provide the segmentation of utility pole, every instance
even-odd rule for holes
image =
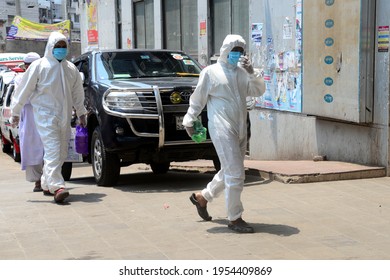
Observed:
[[[16,15],[22,16],[21,13],[21,6],[20,1],[22,0],[15,0],[15,5]]]

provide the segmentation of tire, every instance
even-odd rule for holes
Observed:
[[[61,172],[63,177],[65,181],[69,181],[71,177],[72,171],[72,162],[64,162],[62,166]]]
[[[117,155],[106,151],[102,138],[100,128],[96,127],[92,135],[91,144],[91,155],[92,167],[95,179],[98,186],[111,186],[116,185],[120,175],[120,161]]]
[[[170,166],[170,162],[165,162],[163,163],[151,163],[150,165],[152,170],[154,174],[166,174],[168,171]]]
[[[214,169],[215,167],[216,171],[219,171],[221,168],[221,164],[219,160],[219,158],[215,158],[217,159],[213,159]]]
[[[20,148],[15,139],[13,139],[13,155],[12,155],[15,162],[21,162],[21,159]]]
[[[3,135],[1,135],[1,143],[2,151],[5,153],[10,153],[11,151],[11,143],[10,143],[5,139]]]

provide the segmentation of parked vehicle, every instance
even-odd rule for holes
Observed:
[[[2,138],[2,151],[6,153],[12,152],[13,157],[14,161],[19,162],[21,161],[20,151],[19,138],[18,127],[12,127],[9,120],[11,116],[11,110],[10,105],[11,107],[12,94],[13,96],[15,86],[12,81],[7,88],[1,109],[0,122],[0,126]]]
[[[116,184],[120,174],[120,168],[136,163],[143,163],[150,164],[152,171],[157,174],[166,173],[172,161],[186,161],[200,159],[210,159],[219,164],[217,155],[208,134],[205,142],[199,144],[192,141],[188,136],[182,124],[182,120],[188,108],[189,99],[197,83],[202,67],[188,55],[180,51],[162,50],[105,50],[88,52],[80,56],[73,61],[78,68],[85,76],[84,83],[86,106],[89,112],[88,119],[88,128],[90,153],[88,159],[92,166],[95,179],[97,184],[106,186]],[[207,113],[205,109],[200,116],[203,126],[207,127]]]
[[[1,143],[1,147],[3,152],[8,153],[14,150],[12,149],[13,145],[13,141],[9,137],[11,126],[9,122],[10,110],[2,111],[5,103],[7,93],[10,86],[12,84],[11,88],[13,89],[14,86],[12,81],[16,75],[16,73],[12,71],[3,71],[0,75],[0,113],[1,111],[0,117],[1,123],[0,127]],[[20,157],[16,153],[13,158],[17,161],[20,161]],[[15,150],[17,150],[19,146],[17,146]],[[19,151],[20,154],[20,148]]]

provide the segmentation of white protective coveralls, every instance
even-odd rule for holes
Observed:
[[[41,180],[41,185],[43,190],[49,190],[53,193],[60,188],[64,187],[65,183],[61,173],[61,168],[68,154],[68,143],[71,133],[70,125],[71,121],[72,105],[75,109],[78,117],[88,113],[84,106],[84,94],[82,80],[78,70],[74,64],[64,59],[60,63],[53,55],[53,49],[55,44],[60,41],[65,41],[69,49],[66,37],[62,34],[58,32],[52,32],[48,40],[45,51],[44,57],[32,63],[24,75],[20,84],[17,88],[18,92],[12,112],[12,116],[19,116],[24,105],[30,100],[33,110],[36,127],[42,141],[44,148],[44,161],[43,174]]]
[[[242,216],[243,209],[241,198],[245,176],[244,160],[247,142],[247,117],[246,96],[260,96],[264,93],[265,89],[264,81],[259,71],[249,74],[246,70],[239,66],[235,66],[228,63],[227,59],[230,52],[234,47],[241,47],[245,50],[246,44],[244,39],[238,35],[228,35],[224,40],[217,63],[206,67],[201,72],[197,86],[190,99],[190,106],[183,120],[183,125],[187,127],[192,127],[194,122],[207,104],[208,124],[209,132],[219,158],[221,165],[221,169],[208,184],[206,188],[202,190],[202,195],[208,202],[212,202],[225,189],[225,196],[227,212],[229,221],[234,221]]]

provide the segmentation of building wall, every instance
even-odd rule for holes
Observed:
[[[389,122],[389,57],[388,52],[380,53],[376,51],[374,86],[374,115],[372,124],[366,124],[349,123],[333,120],[327,120],[303,114],[283,112],[274,110],[255,109],[250,114],[252,125],[252,138],[250,144],[252,158],[264,160],[296,160],[311,159],[317,155],[326,155],[328,160],[342,161],[389,167],[389,136],[388,132]],[[377,26],[389,26],[389,19],[387,13],[390,9],[390,2],[383,0],[377,0]]]

